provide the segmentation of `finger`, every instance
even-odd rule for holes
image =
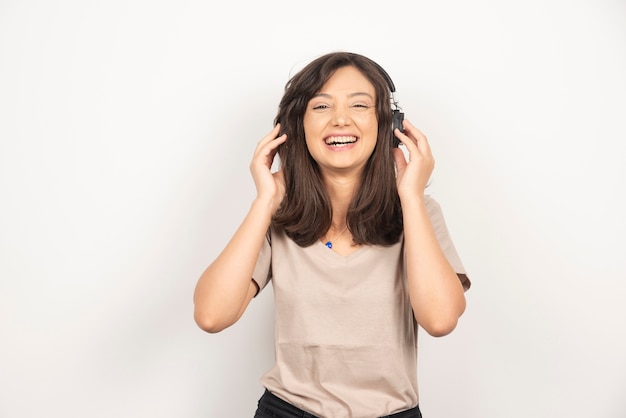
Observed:
[[[399,140],[400,140],[401,144],[405,146],[410,156],[412,154],[419,152],[419,148],[418,148],[416,139],[413,138],[411,133],[406,127],[404,133],[400,131],[397,127],[394,132],[394,133]]]
[[[403,126],[408,134],[414,138],[417,145],[420,150],[424,152],[430,152],[430,146],[428,142],[427,137],[416,127],[408,120],[405,118]]]
[[[271,169],[278,151],[278,147],[287,139],[286,135],[282,135],[275,140],[257,149],[257,151],[253,159],[252,164],[260,164],[264,166],[268,169]]]
[[[404,153],[401,149],[395,148],[394,148],[392,152],[393,152],[393,156],[396,166],[397,171],[402,171],[407,166],[407,162]]]
[[[280,123],[277,123],[273,128],[268,134],[267,136],[271,138],[275,138],[279,136],[278,134],[280,133],[281,125]]]
[[[405,132],[403,132],[399,129],[397,128],[395,129],[394,130],[394,134],[399,141],[400,139],[401,144],[408,146],[410,143],[415,142],[406,134],[408,133],[405,129]]]
[[[288,135],[284,134],[277,136],[280,130],[280,126],[278,124],[273,130],[264,137],[258,143],[255,151],[255,155],[268,155],[272,157],[276,152],[277,148],[286,141]]]
[[[270,155],[272,159],[273,160],[278,151],[278,147],[282,144],[287,140],[287,136],[288,135],[284,134],[280,136],[271,141],[268,146],[269,148]]]
[[[279,136],[280,130],[280,123],[279,123],[274,126],[274,127],[269,133],[262,138],[259,142],[258,146],[261,147],[271,142],[276,139],[277,139],[287,135],[285,134]]]

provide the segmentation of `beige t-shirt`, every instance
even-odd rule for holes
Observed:
[[[417,326],[409,299],[403,259],[403,240],[392,246],[364,246],[348,256],[341,256],[320,242],[304,248],[297,245],[282,232],[271,229],[261,251],[253,276],[261,290],[272,280],[275,298],[275,365],[260,378],[262,385],[277,396],[317,417],[368,418],[383,416],[414,407],[418,402],[417,373]],[[465,275],[465,270],[450,238],[439,206],[435,200],[427,197],[426,205],[440,245],[456,272]],[[470,287],[467,280],[463,286]]]

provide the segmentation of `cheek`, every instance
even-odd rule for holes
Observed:
[[[361,113],[357,113],[352,116],[353,120],[358,121],[359,124],[363,126],[369,126],[367,127],[375,126],[379,123],[378,122],[376,114],[373,110],[369,112]]]
[[[366,134],[372,135],[376,138],[378,131],[378,122],[376,117],[374,116],[371,116],[367,117],[363,117],[360,122],[360,126],[368,133]]]
[[[303,128],[305,136],[305,138],[309,138],[309,137],[313,136],[318,129],[318,121],[313,118],[305,116],[303,120]]]
[[[315,156],[319,153],[322,146],[321,145],[319,141],[314,140],[315,136],[310,136],[305,129],[305,143],[308,151],[310,155],[316,159]]]

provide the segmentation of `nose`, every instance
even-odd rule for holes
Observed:
[[[350,119],[347,110],[342,107],[338,107],[333,116],[333,125],[336,126],[344,126],[349,124],[350,123]]]

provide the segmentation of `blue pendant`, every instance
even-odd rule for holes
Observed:
[[[328,240],[325,244],[328,248],[332,249],[332,243],[329,241]]]

